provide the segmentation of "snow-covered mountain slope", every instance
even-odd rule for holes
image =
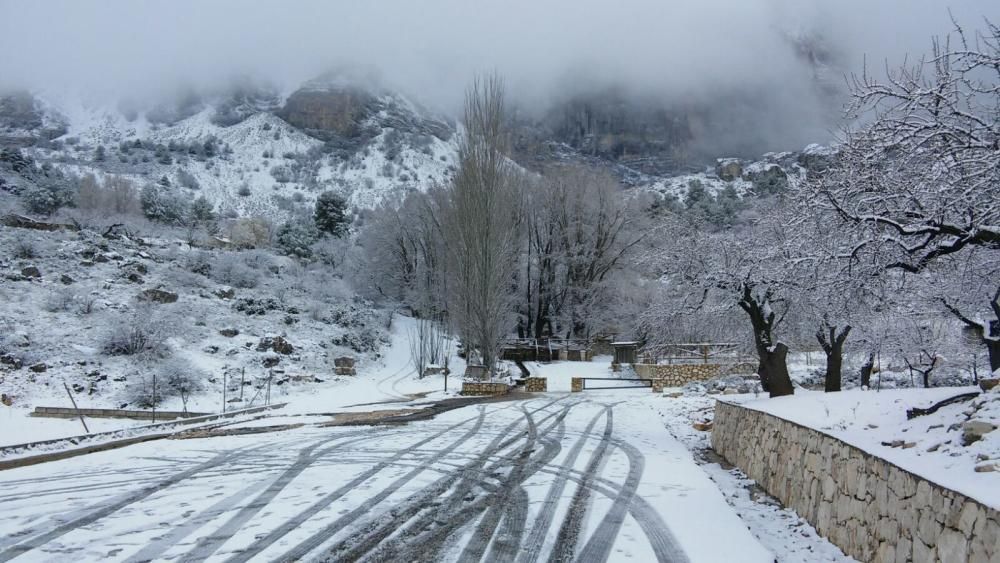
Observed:
[[[288,99],[280,110],[252,112],[230,124],[233,119],[224,100],[204,101],[185,111],[174,111],[177,121],[163,123],[162,111],[130,112],[115,106],[91,106],[71,97],[35,96],[20,100],[17,111],[0,111],[0,135],[8,146],[15,145],[40,164],[47,163],[72,174],[119,175],[132,179],[139,187],[156,182],[187,191],[192,199],[202,194],[224,214],[281,218],[297,207],[308,208],[317,195],[329,189],[342,194],[354,208],[370,208],[395,195],[447,182],[454,167],[458,147],[454,124],[426,112],[398,93],[360,94],[311,85],[307,104]],[[344,98],[349,98],[354,105],[344,108]]]

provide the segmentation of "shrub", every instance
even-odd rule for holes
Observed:
[[[73,292],[67,288],[61,288],[50,291],[46,296],[43,303],[44,310],[51,313],[68,311],[72,305],[75,299]]]
[[[187,409],[187,403],[190,396],[203,390],[207,379],[207,374],[182,357],[171,356],[151,367],[138,385],[132,385],[130,401],[141,408],[150,408],[156,405],[160,405],[164,400],[176,397],[180,397],[185,413]],[[153,373],[156,377],[154,390]]]
[[[143,188],[140,197],[140,201],[143,213],[148,219],[174,225],[181,225],[186,222],[189,211],[189,206],[185,197],[174,190],[163,186],[150,184]]]
[[[257,271],[247,266],[235,256],[231,254],[227,254],[218,258],[211,270],[211,278],[218,283],[244,289],[253,288],[259,284],[260,276]]]
[[[23,237],[18,237],[11,243],[11,253],[14,258],[21,259],[30,259],[37,258],[39,255],[38,249],[34,241]]]
[[[44,215],[50,215],[64,207],[71,206],[74,202],[75,196],[73,188],[63,179],[46,179],[35,185],[26,187],[21,190],[20,197],[22,203],[29,212]]]
[[[101,348],[105,354],[113,356],[129,356],[143,354],[162,354],[166,351],[165,342],[168,331],[164,323],[158,319],[154,319],[148,310],[139,310],[114,324],[106,333]]]

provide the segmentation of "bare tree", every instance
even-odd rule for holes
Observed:
[[[641,216],[629,195],[625,194],[618,182],[608,174],[581,167],[558,166],[548,170],[528,191],[524,225],[527,237],[520,268],[520,333],[538,338],[559,333],[581,337],[589,336],[591,313],[595,306],[613,299],[614,293],[608,283],[609,277],[622,269],[626,259],[647,233],[638,223]]]
[[[852,250],[855,255],[870,254],[886,267],[918,272],[940,258],[974,247],[1000,248],[1000,84],[1000,28],[987,22],[986,29],[970,38],[956,23],[956,33],[944,40],[934,40],[932,53],[913,64],[889,71],[882,82],[867,72],[853,79],[851,112],[863,125],[846,132],[835,165],[817,178],[817,192],[834,210],[866,236]]]
[[[418,377],[423,378],[426,374],[427,366],[446,366],[447,360],[449,339],[446,330],[437,322],[431,319],[417,319],[414,326],[409,329],[408,334],[411,361],[418,373]]]
[[[665,299],[646,314],[647,324],[663,326],[677,318],[697,312],[731,315],[734,309],[744,312],[750,325],[754,350],[758,357],[758,372],[762,388],[773,397],[794,393],[786,362],[788,346],[778,338],[777,331],[791,310],[794,278],[788,276],[785,244],[787,237],[780,215],[775,207],[768,212],[755,225],[744,230],[714,233],[693,229],[690,224],[679,222],[664,236],[665,248],[653,256],[653,260],[661,265]]]
[[[476,351],[483,364],[493,373],[500,345],[513,326],[512,302],[513,298],[512,282],[518,247],[518,224],[520,219],[521,199],[516,171],[507,156],[508,142],[505,120],[504,86],[502,79],[495,75],[483,80],[477,79],[467,93],[464,116],[465,129],[460,148],[458,166],[450,193],[444,231],[451,278],[449,313],[467,347]]]

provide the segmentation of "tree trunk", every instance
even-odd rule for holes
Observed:
[[[875,354],[870,352],[868,357],[864,364],[862,364],[860,371],[861,384],[863,388],[870,388],[870,381],[872,372],[874,367]]]
[[[1000,370],[1000,340],[986,340],[990,367],[991,372],[994,373]]]
[[[842,351],[838,349],[827,355],[826,362],[825,392],[834,392],[841,391],[842,383],[841,369],[842,369]]]
[[[825,318],[823,324],[817,332],[816,336],[826,355],[825,392],[832,392],[842,391],[842,360],[844,343],[851,330],[852,326],[846,325],[838,335],[836,326],[832,326]]]
[[[741,295],[738,304],[747,314],[752,324],[756,350],[759,358],[758,371],[762,389],[769,393],[771,397],[794,394],[793,388],[787,369],[786,359],[788,348],[783,343],[772,344],[772,333],[775,322],[775,314],[768,306],[771,294],[768,290],[762,297],[754,297],[750,285],[744,285],[741,290]]]
[[[761,358],[761,364],[764,368],[766,373],[761,373],[761,378],[762,382],[767,379],[770,397],[776,397],[794,394],[794,389],[788,372],[786,359],[788,350],[787,346],[779,342]]]

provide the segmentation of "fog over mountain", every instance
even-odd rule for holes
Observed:
[[[905,53],[926,51],[929,36],[949,32],[948,9],[959,19],[977,24],[984,14],[1000,21],[1000,4],[981,0],[957,0],[948,4],[932,0],[798,2],[785,0],[671,2],[644,0],[613,2],[595,0],[478,2],[460,0],[296,1],[157,1],[0,0],[0,91],[21,88],[101,102],[120,99],[159,101],[193,90],[202,93],[225,87],[235,78],[248,76],[274,84],[285,94],[329,69],[350,65],[434,109],[455,114],[466,85],[477,72],[496,70],[506,77],[511,96],[520,108],[536,117],[580,95],[612,95],[628,103],[716,115],[702,127],[713,151],[800,148],[804,142],[823,141],[838,118],[844,74],[858,70],[865,55],[869,61],[900,61]]]

